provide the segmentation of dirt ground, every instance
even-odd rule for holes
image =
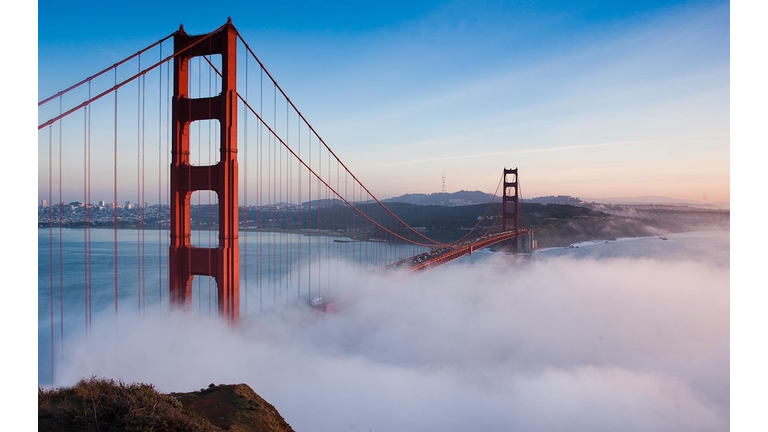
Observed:
[[[207,419],[213,425],[224,430],[236,432],[295,432],[272,405],[258,395],[247,384],[219,385],[212,384],[207,388],[197,392],[183,393],[171,393],[170,396],[180,401],[184,409],[192,412]]]

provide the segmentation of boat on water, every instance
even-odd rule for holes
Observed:
[[[349,243],[354,242],[354,240],[348,239],[334,239],[333,242],[340,243]]]

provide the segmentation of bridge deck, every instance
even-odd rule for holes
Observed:
[[[517,231],[509,231],[495,234],[477,239],[469,243],[433,249],[431,251],[402,260],[387,266],[388,269],[398,269],[402,268],[411,271],[417,271],[435,267],[441,265],[470,254],[477,250],[524,235],[529,234],[529,229],[522,229]]]

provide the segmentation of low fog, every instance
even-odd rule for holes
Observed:
[[[273,313],[245,320],[235,331],[215,318],[193,314],[134,315],[106,316],[95,322],[89,338],[69,339],[65,361],[58,366],[56,385],[74,385],[80,378],[94,375],[132,382],[151,382],[161,392],[200,390],[211,384],[246,383],[277,408],[296,432],[323,431],[722,431],[729,430],[729,266],[686,260],[540,258],[526,261],[500,256],[467,264],[455,263],[421,274],[372,274],[348,270],[333,291],[338,307],[334,314],[313,313],[308,308],[286,307]]]

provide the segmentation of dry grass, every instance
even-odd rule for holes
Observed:
[[[200,416],[185,410],[180,402],[172,397],[157,392],[151,384],[127,384],[109,379],[93,378],[81,381],[71,388],[49,389],[38,388],[38,431],[214,431],[221,430]]]

